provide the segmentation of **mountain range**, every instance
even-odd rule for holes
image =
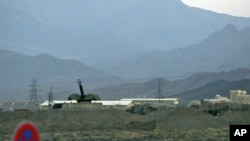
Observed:
[[[114,77],[99,70],[90,67],[84,64],[77,60],[69,60],[56,58],[50,55],[46,54],[42,54],[35,56],[30,56],[15,52],[4,50],[0,50],[0,70],[1,78],[0,76],[1,99],[4,96],[9,97],[13,96],[13,98],[28,97],[30,88],[29,86],[32,84],[33,79],[37,80],[37,84],[41,86],[45,93],[45,98],[50,87],[52,87],[56,93],[61,93],[61,98],[65,99],[67,98],[66,96],[63,98],[63,93],[67,93],[65,94],[68,95],[75,92],[79,93],[79,87],[78,89],[77,79],[81,79],[85,90],[87,91],[97,87],[101,87],[113,84],[114,82]],[[116,82],[123,81],[118,77],[116,77]]]
[[[6,49],[34,56],[43,53],[48,53],[59,58],[70,59],[76,59],[86,64],[110,73],[111,68],[117,68],[116,64],[128,60],[132,61],[152,49],[158,49],[166,51],[200,42],[212,33],[221,29],[228,24],[232,24],[239,28],[243,28],[250,25],[250,18],[243,18],[220,14],[188,6],[184,4],[179,0],[164,0],[150,1],[146,2],[142,0],[128,1],[124,0],[94,1],[88,1],[76,0],[72,1],[50,0],[37,1],[23,0],[14,0],[10,1],[4,0],[0,2],[0,41],[1,49]]]
[[[220,86],[219,82],[223,82],[221,85],[229,81],[239,81],[245,79],[250,79],[250,69],[244,68],[229,71],[213,72],[200,72],[183,79],[171,80],[167,80],[164,78],[157,78],[141,83],[137,82],[127,82],[116,76],[107,74],[83,64],[77,60],[68,60],[56,58],[47,54],[43,54],[36,56],[29,56],[14,52],[5,50],[0,50],[0,65],[4,67],[0,67],[1,78],[0,76],[1,99],[6,99],[11,101],[11,99],[28,100],[30,86],[34,77],[37,81],[38,85],[40,85],[43,91],[41,94],[41,99],[46,99],[50,87],[53,88],[56,99],[67,99],[68,96],[73,93],[79,93],[79,89],[76,80],[80,78],[83,83],[84,89],[86,93],[96,93],[103,99],[118,99],[126,97],[157,97],[160,89],[160,93],[162,97],[169,97],[176,96],[179,98],[183,98],[192,99],[189,97],[196,98],[200,98],[204,96],[199,93],[200,91],[209,92],[206,85],[211,86],[211,84],[216,83],[218,87]],[[204,97],[209,97],[215,93],[210,93],[210,95],[205,94]],[[192,96],[192,91],[199,91]],[[239,85],[238,89],[243,89],[247,87],[240,87]],[[218,89],[218,93],[221,92],[217,87],[214,92]],[[222,89],[224,90],[222,94],[225,94],[224,86]],[[248,86],[247,82],[244,86]]]
[[[160,95],[163,97],[168,97],[179,96],[176,94],[179,94],[184,93],[179,97],[183,97],[185,96],[185,92],[200,88],[201,87],[210,83],[213,83],[217,81],[218,87],[220,86],[218,81],[239,81],[245,79],[250,79],[250,69],[242,68],[238,69],[229,71],[213,72],[202,72],[194,74],[192,76],[182,79],[181,79],[170,81],[163,78],[156,78],[146,82],[139,83],[128,83],[120,84],[113,86],[106,87],[99,89],[96,90],[96,93],[100,93],[103,98],[108,99],[117,98],[117,99],[125,97],[131,98],[146,97],[158,97],[159,95],[159,89],[160,91]],[[211,93],[208,97],[212,95],[214,96],[217,93],[215,90],[216,93]],[[239,87],[236,89],[243,89],[247,87],[245,87]],[[200,98],[201,96],[202,98],[202,94],[198,94]],[[249,84],[247,83],[243,85],[247,86]],[[192,97],[192,93],[188,93],[191,95]],[[206,95],[203,96],[206,97]],[[220,92],[219,90],[218,93]]]
[[[250,48],[250,28],[246,27],[242,29],[238,29],[232,25],[227,25],[220,31],[214,32],[204,40],[197,44],[192,45],[177,49],[165,52],[163,51],[155,50],[151,52],[132,61],[124,63],[120,63],[118,68],[119,76],[126,78],[136,79],[147,78],[163,77],[169,79],[173,79],[184,78],[198,72],[213,72],[226,71],[243,67],[250,68],[250,54],[249,56]]]
[[[124,0],[94,1],[88,1],[76,0],[72,1],[50,0],[39,1],[21,0],[14,0],[10,1],[4,0],[0,2],[0,66],[0,88],[1,98],[10,100],[16,98],[22,100],[28,96],[29,86],[34,78],[43,90],[44,99],[50,86],[54,89],[56,98],[65,99],[71,93],[79,93],[76,79],[81,78],[86,92],[95,92],[105,99],[116,99],[124,97],[155,97],[160,87],[162,96],[170,96],[197,89],[207,84],[222,80],[231,81],[237,81],[243,79],[249,79],[250,57],[250,18],[235,17],[186,6],[179,0],[159,0],[146,2],[142,0],[128,1]]]
[[[175,95],[171,96],[174,97],[181,99],[179,100],[181,101],[185,103],[185,102],[189,102],[192,100],[210,99],[214,99],[215,95],[221,95],[221,96],[230,98],[230,90],[244,90],[248,92],[248,96],[249,94],[250,89],[249,82],[250,84],[250,79],[240,79],[242,80],[232,81],[222,80],[216,81],[212,83],[209,83],[205,85],[188,91]]]

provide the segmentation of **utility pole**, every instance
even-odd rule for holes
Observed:
[[[158,86],[158,101],[160,104],[161,96],[161,82],[159,77]]]
[[[31,92],[30,99],[30,103],[31,103],[37,104],[38,102],[38,98],[37,100],[38,95],[36,94],[40,91],[38,90],[39,84],[38,86],[34,77],[32,84],[29,86],[31,87],[30,94]]]
[[[116,69],[114,67],[113,71],[113,75],[114,83],[114,87],[116,90]]]
[[[53,97],[54,99],[53,94],[52,87],[50,87],[50,90],[48,94],[48,108],[51,109],[53,108]]]

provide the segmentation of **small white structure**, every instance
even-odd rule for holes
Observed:
[[[71,103],[77,103],[77,101],[75,100],[53,100],[51,103],[52,105],[57,104],[62,104],[66,103],[70,104]],[[39,105],[43,107],[44,107],[49,105],[49,101],[47,100],[45,101],[44,102]]]
[[[199,100],[194,100],[190,102],[190,106],[192,107],[201,105],[201,101]]]
[[[229,101],[231,100],[226,97],[223,97],[219,95],[217,95],[216,94],[215,99],[204,99],[204,102],[215,103],[227,102],[231,102]]]
[[[132,106],[133,106],[133,105],[132,101],[126,101],[116,100],[118,101],[112,100],[95,100],[97,101],[92,100],[91,103],[100,103],[104,106],[110,107],[108,106],[120,107],[124,107],[128,108]]]
[[[219,99],[224,100],[222,99],[227,100],[229,99],[227,97],[223,97],[218,94],[218,95],[215,96],[215,99]]]

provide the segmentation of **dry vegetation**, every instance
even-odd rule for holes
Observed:
[[[171,108],[164,107],[162,108],[158,108],[157,111],[152,112],[145,115],[130,114],[124,110],[112,109],[86,110],[49,110],[28,111],[0,112],[0,141],[9,141],[15,129],[20,122],[25,121],[30,121],[35,124],[39,131],[43,141],[65,141],[98,140],[108,140],[106,141],[115,140],[165,140],[172,141],[177,140],[204,141],[229,140],[229,127],[230,123],[246,124],[250,124],[250,111],[247,110],[243,111],[233,111],[229,114],[227,111],[222,115],[218,116],[214,116],[198,109],[185,107]]]

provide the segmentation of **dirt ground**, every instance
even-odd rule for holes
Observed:
[[[218,141],[229,140],[229,124],[250,124],[250,111],[238,111],[226,112],[222,115],[218,116],[214,116],[195,108],[185,107],[171,108],[163,107],[145,115],[132,114],[125,111],[126,110],[112,109],[74,110],[59,110],[61,109],[53,110],[21,111],[14,111],[12,112],[8,111],[0,112],[0,141],[9,141],[13,135],[16,128],[21,122],[26,121],[32,122],[37,128],[43,141],[65,141],[98,140],[125,140],[143,140],[147,141],[154,140],[193,140],[191,141],[200,140]]]

